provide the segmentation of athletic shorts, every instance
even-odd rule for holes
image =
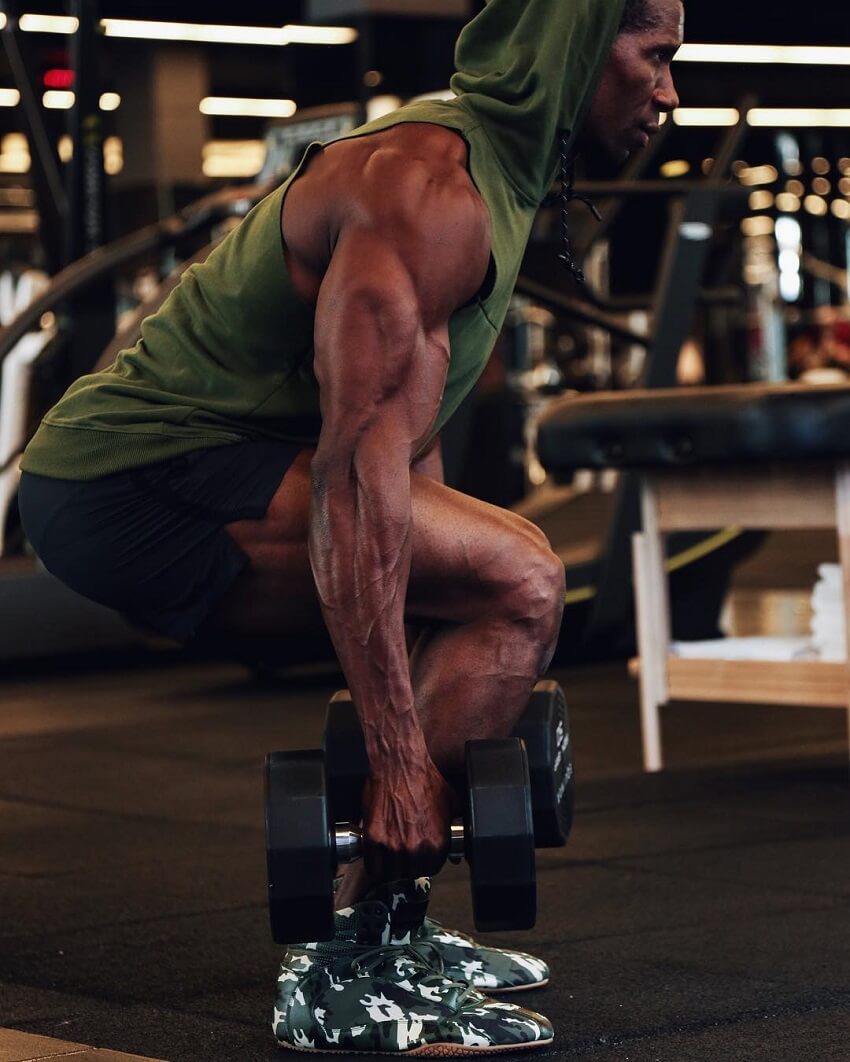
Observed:
[[[224,530],[224,525],[238,520],[262,518],[283,477],[302,447],[279,442],[245,442],[201,450],[172,460],[89,481],[67,481],[23,472],[19,495],[19,510],[27,537],[44,566],[67,586],[84,596],[122,613],[131,621],[179,642],[189,641],[246,565],[249,559]]]

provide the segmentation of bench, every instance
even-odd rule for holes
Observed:
[[[643,760],[647,772],[663,768],[660,708],[670,700],[797,705],[845,709],[850,726],[850,670],[847,663],[812,660],[775,661],[690,659],[671,655],[669,594],[664,566],[664,535],[671,531],[708,530],[734,525],[763,530],[835,528],[844,589],[845,621],[850,593],[850,385],[756,385],[603,393],[563,398],[552,404],[539,422],[538,454],[545,469],[562,479],[580,468],[633,470],[640,482],[641,529],[633,538],[633,576],[637,627]]]

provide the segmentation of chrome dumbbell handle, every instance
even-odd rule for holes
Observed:
[[[360,858],[362,854],[362,834],[360,828],[350,823],[337,823],[334,828],[334,840],[337,863],[342,864],[348,864]],[[457,819],[451,824],[448,857],[450,861],[456,863],[461,861],[464,853],[464,840],[463,823],[461,819]]]

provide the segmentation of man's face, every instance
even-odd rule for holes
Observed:
[[[582,139],[613,161],[623,162],[632,151],[642,149],[659,130],[659,114],[672,112],[679,104],[671,72],[671,61],[683,41],[684,11],[682,0],[646,0],[654,22],[654,28],[620,34],[614,44],[582,130]]]

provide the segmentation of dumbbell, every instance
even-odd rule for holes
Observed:
[[[266,760],[266,833],[270,915],[273,939],[280,944],[332,939],[334,931],[334,879],[339,865],[351,862],[362,854],[362,836],[356,821],[335,821],[330,817],[324,754],[318,750],[270,753]],[[464,856],[469,865],[474,919],[478,930],[528,929],[536,921],[536,884],[533,828],[527,754],[520,739],[467,742],[465,760],[467,789],[463,819],[452,824],[448,847],[453,857]]]
[[[512,736],[524,740],[528,756],[535,842],[536,848],[564,846],[572,828],[574,804],[574,770],[567,707],[562,688],[555,681],[543,680],[536,684],[522,717],[512,731]],[[333,821],[359,821],[362,813],[362,791],[370,769],[360,722],[348,691],[344,690],[333,695],[328,707],[322,746],[324,751],[328,793]]]

